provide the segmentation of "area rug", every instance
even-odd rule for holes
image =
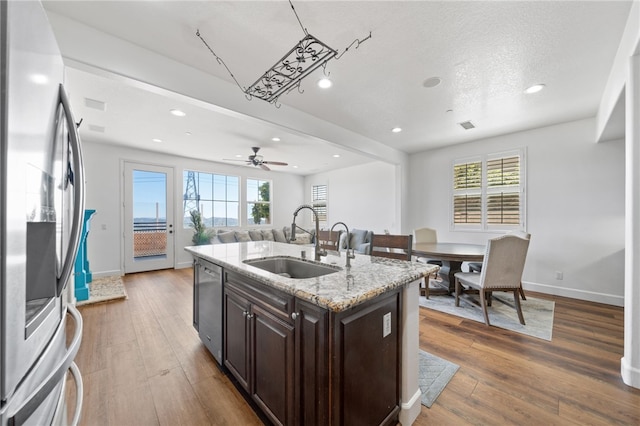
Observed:
[[[124,299],[128,297],[121,277],[112,276],[114,277],[107,277],[94,279],[88,284],[89,288],[89,299],[77,302],[77,306],[81,306],[96,303],[119,299]]]
[[[424,351],[420,349],[419,354],[419,386],[422,393],[421,404],[430,408],[440,394],[444,389],[459,368],[459,366],[455,364]]]
[[[538,338],[551,341],[552,335],[555,302],[528,296],[526,300],[521,301],[522,310],[526,325],[520,325],[511,293],[498,294],[494,294],[492,305],[489,309],[489,318],[491,325]],[[442,296],[431,295],[429,299],[420,296],[419,304],[424,307],[457,316],[484,323],[484,318],[481,306],[463,301],[461,301],[459,307],[455,307],[455,297],[446,295]]]

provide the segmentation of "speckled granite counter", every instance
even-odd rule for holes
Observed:
[[[338,272],[318,277],[305,279],[292,279],[268,272],[244,263],[243,260],[278,256],[301,257],[301,251],[305,250],[307,259],[314,259],[314,248],[266,241],[255,242],[220,244],[184,247],[194,256],[199,257],[229,269],[246,275],[272,287],[338,313],[339,312],[374,298],[379,295],[415,281],[430,274],[437,266],[415,262],[407,262],[359,254],[351,262],[351,268],[345,268],[346,257],[343,252],[340,256],[332,254],[322,258],[322,263],[332,265],[340,269]]]

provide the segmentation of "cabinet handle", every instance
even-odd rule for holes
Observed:
[[[248,311],[243,311],[243,315],[246,319],[248,315]]]
[[[298,318],[299,314],[295,312],[294,311],[291,315],[291,319],[295,321]]]
[[[247,320],[248,318],[249,320],[253,318],[255,316],[252,314],[248,314],[247,316]]]

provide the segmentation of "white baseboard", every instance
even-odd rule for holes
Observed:
[[[640,388],[640,369],[632,367],[627,361],[624,356],[621,360],[621,375],[624,382],[626,385],[636,388]]]
[[[193,262],[180,262],[175,265],[175,269],[179,269],[190,268],[193,266]]]
[[[120,277],[120,276],[124,275],[121,270],[110,270],[112,271],[107,271],[93,272],[92,275],[95,278],[113,277],[114,276]]]
[[[421,402],[422,394],[419,388],[409,401],[401,403],[401,410],[399,416],[399,423],[404,426],[413,424],[419,415],[421,411]]]
[[[583,290],[558,287],[545,284],[529,282],[523,282],[523,289],[541,293],[582,300],[624,307],[624,296],[620,296]]]

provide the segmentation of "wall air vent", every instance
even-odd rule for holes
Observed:
[[[88,129],[94,132],[103,133],[105,132],[105,127],[103,126],[95,125],[91,124],[88,127],[90,128]]]
[[[86,107],[102,111],[106,111],[106,103],[102,101],[88,98],[84,98]]]
[[[467,130],[475,128],[475,125],[470,121],[466,121],[464,122],[458,123],[463,129]]]

